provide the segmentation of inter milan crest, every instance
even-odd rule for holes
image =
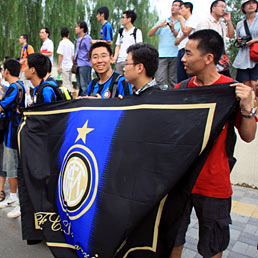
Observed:
[[[108,89],[104,92],[103,97],[105,99],[109,99],[111,97],[111,93],[109,89]]]
[[[92,151],[85,146],[79,144],[75,144],[69,149],[64,157],[63,162],[61,168],[59,179],[59,200],[63,211],[67,213],[71,220],[77,219],[89,210],[96,197],[97,190],[98,184],[98,168],[97,164],[96,159]],[[88,120],[83,127],[77,129],[78,132],[78,136],[75,142],[83,141],[83,143],[86,143],[86,135],[95,129],[88,128]]]

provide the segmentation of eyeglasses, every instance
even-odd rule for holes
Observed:
[[[226,9],[226,6],[224,5],[217,5],[217,7],[221,8]]]
[[[92,58],[94,61],[98,61],[99,59],[103,60],[108,58],[110,55],[106,54],[103,54],[99,56],[97,55],[93,55]]]
[[[127,17],[126,16],[122,16],[121,19],[126,19]]]

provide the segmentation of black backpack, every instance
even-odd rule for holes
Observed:
[[[134,27],[134,29],[133,33],[129,34],[132,35],[133,35],[135,42],[136,44],[136,33],[138,28],[136,27]],[[120,28],[119,31],[120,38],[124,37],[123,36],[122,33],[123,35],[124,28]]]
[[[122,75],[119,74],[115,72],[114,71],[112,79],[110,83],[109,89],[112,94],[111,93],[111,98],[114,98],[116,96],[117,88],[118,81],[119,79]],[[93,93],[95,85],[96,85],[99,79],[98,78],[94,78],[92,82],[91,87],[89,94],[90,96]],[[104,88],[99,88],[99,92],[101,92],[103,89]]]
[[[42,104],[44,103],[43,90],[46,87],[50,87],[53,89],[56,96],[56,101],[71,100],[72,98],[71,94],[66,87],[62,86],[61,87],[57,85],[58,86],[54,86],[54,85],[49,83],[46,81],[45,81],[41,83],[35,94],[36,94],[36,104]],[[54,99],[51,101],[55,101]]]
[[[23,87],[19,82],[15,82],[16,86],[17,86],[18,92],[15,98],[12,103],[10,103],[11,106],[14,102],[15,104],[11,109],[11,115],[8,119],[8,116],[7,111],[2,111],[0,114],[0,143],[3,142],[3,138],[4,134],[8,129],[9,121],[11,120],[14,127],[18,128],[18,124],[16,116],[16,114],[18,114],[18,118],[20,121],[22,114],[21,116],[22,111],[20,109],[20,104],[25,102],[25,92]],[[20,114],[17,113],[17,110],[19,110]]]

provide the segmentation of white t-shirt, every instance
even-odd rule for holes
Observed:
[[[143,42],[141,30],[137,28],[136,33],[136,41],[133,34],[134,30],[135,27],[132,27],[127,33],[124,27],[121,38],[119,33],[115,44],[120,46],[120,48],[118,56],[117,63],[121,62],[126,61],[127,56],[127,52],[128,47],[136,43],[140,43]]]
[[[40,52],[40,53],[44,54],[42,53],[52,52],[52,55],[50,56],[48,56],[51,61],[52,65],[53,63],[54,47],[53,41],[49,39],[48,39],[44,41],[41,47]]]
[[[0,77],[1,85],[8,87],[9,87],[9,83],[6,81],[5,80],[2,75],[2,72],[0,72]]]
[[[192,30],[189,35],[191,35],[196,29],[199,22],[198,18],[192,15],[186,20],[185,21],[185,26],[193,28],[192,29]],[[185,48],[185,46],[188,40],[188,37],[185,38],[179,43],[178,48],[180,50],[184,48]],[[182,30],[180,28],[180,30],[177,36],[178,38],[182,36],[183,34]]]
[[[66,39],[61,40],[58,47],[57,52],[57,54],[59,54],[63,55],[63,57],[61,65],[62,69],[67,70],[71,69],[73,64],[72,58],[74,55],[74,45],[69,39],[65,38]]]

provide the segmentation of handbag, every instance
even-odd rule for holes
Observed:
[[[227,70],[232,67],[232,63],[229,58],[226,54],[225,50],[219,61],[217,65],[216,66],[218,72],[222,72],[226,70]],[[222,35],[223,40],[224,38],[224,32],[222,24],[219,25],[221,25]]]
[[[255,43],[251,44],[249,48],[250,50],[250,59],[253,61],[258,62],[258,43]],[[246,18],[244,21],[244,25],[245,31],[248,37],[249,35],[251,39],[252,38],[247,22]]]
[[[73,62],[73,64],[71,70],[72,73],[76,74],[78,69],[77,58],[76,56],[76,58]]]
[[[72,73],[76,74],[78,69],[77,59],[78,57],[78,52],[81,46],[81,45],[83,38],[82,38],[80,42],[79,47],[77,50],[77,54],[74,60],[73,59],[73,64],[71,70]]]
[[[232,67],[232,63],[226,54],[225,52],[220,59],[217,65],[216,66],[218,72],[221,72],[227,70]]]
[[[253,61],[258,62],[258,43],[252,43],[254,44],[250,45],[250,59]]]

